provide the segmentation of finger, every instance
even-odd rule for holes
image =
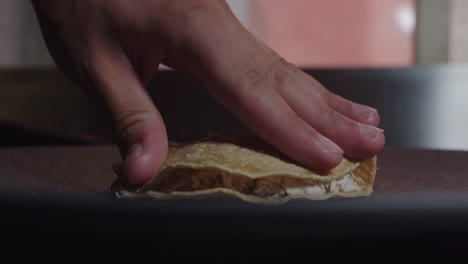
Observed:
[[[366,105],[356,103],[342,97],[333,93],[329,93],[327,100],[327,105],[344,115],[358,122],[372,126],[378,127],[380,121],[380,117],[376,109]]]
[[[304,72],[300,70],[295,70],[297,71],[292,71],[296,78],[301,81],[304,85],[310,89],[315,93],[321,96],[326,102],[328,106],[347,117],[358,122],[369,125],[374,126],[379,126],[380,118],[376,109],[371,107],[353,102],[333,93],[329,92],[323,85],[311,76]]]
[[[291,78],[286,82],[284,81],[277,85],[279,92],[295,112],[309,124],[325,136],[340,146],[344,151],[346,156],[356,159],[363,159],[374,155],[381,151],[385,140],[382,130],[378,128],[358,122],[347,117],[331,107],[319,96],[310,89],[291,76],[286,78]]]
[[[273,85],[269,81],[259,82],[254,76],[240,77],[242,89],[238,89],[238,94],[219,100],[229,109],[245,123],[249,127],[255,132],[286,155],[295,160],[310,167],[323,170],[330,169],[338,165],[342,158],[343,154],[343,150],[333,142],[319,133],[296,114],[284,100],[273,88],[272,90]]]
[[[107,47],[91,49],[90,53],[91,69],[91,81],[99,93],[112,115],[115,127],[116,140],[124,159],[124,165],[123,174],[130,183],[141,184],[149,180],[161,167],[166,157],[168,149],[168,144],[165,126],[162,118],[142,83],[134,71],[125,54],[118,49]]]
[[[260,67],[268,78],[274,81],[274,85],[292,108],[297,114],[324,135],[340,146],[344,151],[346,156],[357,159],[361,159],[369,157],[378,153],[382,149],[385,139],[381,130],[372,126],[378,125],[379,119],[377,112],[372,108],[354,103],[331,93],[313,78],[286,61],[265,45],[259,41],[253,38],[250,42],[255,43],[264,48],[265,52],[248,52],[257,67]]]
[[[241,67],[251,67],[252,70],[241,70],[230,67],[239,63],[227,63],[219,66],[225,69],[216,67],[212,75],[208,74],[203,76],[213,76],[213,79],[204,80],[213,96],[252,130],[287,156],[303,164],[312,168],[325,170],[333,168],[340,163],[343,153],[341,148],[318,132],[295,113],[273,87],[272,83],[259,71],[255,70],[254,66],[246,59]]]
[[[266,52],[253,52],[250,50],[249,54],[258,66],[265,69],[271,69],[271,65],[279,64],[285,68],[289,73],[293,75],[292,79],[296,79],[301,82],[313,92],[325,100],[328,106],[340,113],[358,122],[373,126],[378,126],[380,119],[376,109],[368,106],[356,103],[332,93],[313,77],[282,59],[278,54],[262,42],[257,39],[252,35],[248,40],[248,41],[262,47]]]

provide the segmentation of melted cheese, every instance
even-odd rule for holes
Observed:
[[[342,178],[336,181],[332,181],[331,183],[323,183],[318,185],[310,186],[305,185],[299,186],[285,186],[286,193],[295,196],[300,195],[317,196],[324,195],[328,193],[343,192],[347,192],[360,191],[363,189],[354,182],[352,173],[349,173]]]

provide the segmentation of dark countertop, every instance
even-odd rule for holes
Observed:
[[[0,221],[3,236],[11,242],[12,252],[26,248],[33,254],[49,256],[50,252],[43,250],[53,247],[69,254],[74,252],[73,247],[85,248],[106,258],[114,254],[115,248],[122,248],[130,259],[141,250],[156,250],[157,254],[176,254],[183,248],[185,257],[200,254],[227,256],[232,253],[225,243],[238,243],[243,253],[235,256],[253,255],[261,257],[303,257],[309,246],[321,251],[330,253],[336,250],[352,253],[365,246],[374,254],[384,254],[390,247],[401,254],[419,256],[461,256],[467,249],[468,197],[468,152],[396,148],[386,148],[378,157],[378,168],[373,194],[368,198],[338,199],[323,201],[306,201],[292,202],[279,206],[254,205],[232,200],[168,201],[139,200],[133,201],[115,199],[108,189],[115,177],[110,166],[121,159],[115,146],[57,147],[0,148],[0,205],[4,214]],[[215,252],[208,253],[202,249],[208,247]]]

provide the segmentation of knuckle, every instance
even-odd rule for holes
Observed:
[[[200,28],[207,28],[210,24],[210,20],[212,17],[209,3],[207,1],[188,0],[184,1],[158,1],[163,3],[163,12],[172,15],[162,20],[163,25],[167,23],[171,24],[169,27],[163,28],[163,32],[168,35],[166,37],[176,46],[183,46],[184,42],[190,41],[200,34]]]
[[[341,114],[337,111],[334,109],[330,107],[325,107],[324,113],[322,114],[324,121],[331,124],[337,121],[341,116]]]
[[[239,115],[251,115],[251,112],[263,105],[270,92],[269,90],[272,87],[270,82],[262,72],[254,68],[255,69],[250,69],[240,70],[238,76],[231,87],[221,94],[219,98],[227,107],[235,112]]]
[[[188,12],[194,13],[196,14],[200,13],[204,13],[210,10],[212,6],[213,6],[211,1],[209,0],[187,0],[189,1],[184,1],[185,6],[186,5]]]
[[[278,56],[278,61],[277,63],[281,66],[288,70],[298,70],[298,68],[282,57]]]
[[[255,69],[249,69],[251,70],[242,71],[241,75],[241,79],[243,83],[242,87],[243,86],[251,88],[254,88],[263,87],[269,83],[269,82],[268,78],[264,74],[259,71]]]
[[[181,17],[183,22],[182,26],[183,26],[193,31],[198,32],[200,27],[205,27],[212,26],[215,21],[219,23],[221,18],[219,10],[219,3],[211,0],[189,0],[185,1],[180,1],[182,4],[178,6],[177,14]]]
[[[267,69],[266,74],[267,78],[272,80],[276,85],[280,87],[284,87],[288,85],[288,84],[291,80],[291,78],[289,70],[291,68],[295,68],[295,67],[291,65],[291,64],[281,57],[278,57]]]
[[[147,111],[137,110],[126,110],[114,115],[113,118],[115,126],[115,135],[118,141],[119,142],[123,142],[130,138],[136,132],[135,129],[139,126],[149,121],[152,117],[151,113]]]
[[[193,0],[185,2],[185,5],[184,12],[186,16],[192,19],[192,21],[197,21],[200,19],[206,18],[210,13],[210,5],[205,1],[194,1]]]

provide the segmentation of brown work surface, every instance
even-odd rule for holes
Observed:
[[[78,192],[87,194],[108,195],[110,194],[109,186],[115,178],[112,168],[112,163],[121,161],[120,155],[116,147],[112,146],[87,146],[81,147],[71,146],[69,147],[40,147],[6,148],[0,149],[0,190],[5,192],[16,191],[29,192],[35,194],[39,194],[43,192],[59,192],[63,191]]]
[[[4,192],[15,191],[22,191],[34,193],[65,191],[76,192],[97,195],[101,197],[112,197],[109,188],[115,177],[111,167],[113,163],[120,161],[120,156],[116,147],[112,146],[93,146],[89,147],[79,147],[5,148],[0,150],[0,191]],[[427,197],[431,197],[445,193],[468,193],[468,152],[386,148],[378,157],[378,167],[373,193],[370,199],[378,199],[384,197],[399,197],[408,194],[423,195]]]
[[[21,252],[38,252],[56,257],[56,252],[62,252],[66,256],[74,256],[77,247],[86,252],[92,249],[106,259],[126,253],[133,258],[144,252],[153,252],[152,256],[166,254],[172,257],[182,253],[191,257],[210,248],[209,255],[218,254],[231,257],[234,250],[242,253],[242,262],[247,254],[263,254],[270,257],[275,251],[289,256],[304,256],[310,253],[311,248],[328,256],[340,252],[344,256],[350,256],[364,248],[378,257],[387,256],[389,247],[394,257],[397,252],[407,258],[409,253],[420,258],[432,253],[464,256],[466,252],[468,213],[468,176],[468,152],[443,151],[387,148],[378,156],[378,169],[373,194],[368,198],[339,199],[323,201],[303,201],[287,203],[281,206],[264,206],[223,199],[218,200],[186,201],[116,200],[109,188],[115,177],[111,165],[121,159],[115,146],[92,146],[88,147],[0,148],[0,207],[4,216],[0,221],[2,238]],[[230,241],[239,241],[240,248],[225,246]],[[73,193],[91,195],[87,197],[73,195]]]

